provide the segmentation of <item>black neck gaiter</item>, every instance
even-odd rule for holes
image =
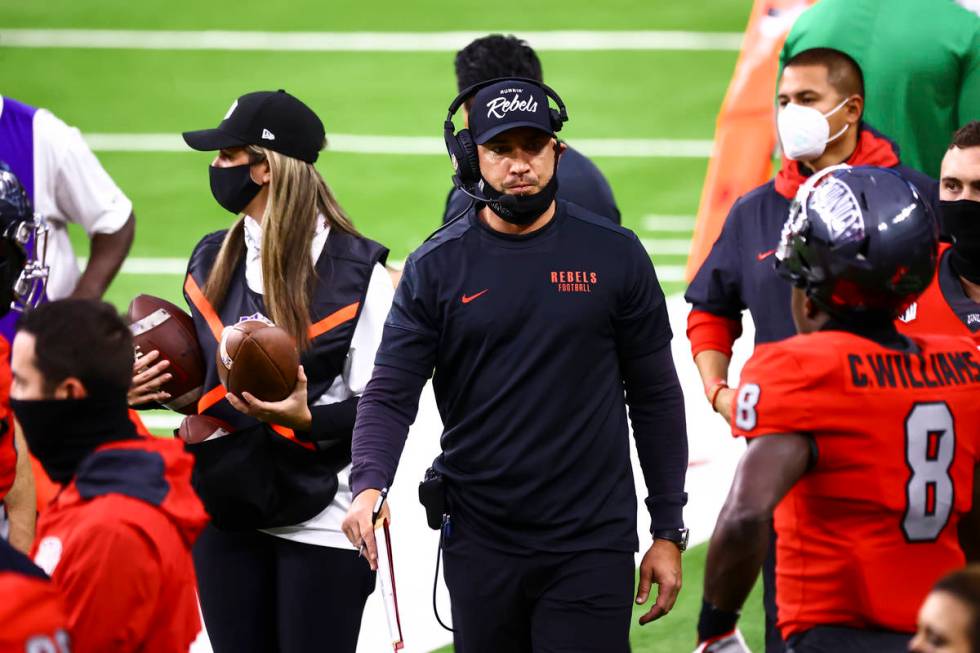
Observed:
[[[980,284],[980,202],[969,200],[960,200],[956,201],[940,201],[940,208],[944,230],[949,234],[953,242],[950,261],[955,273],[973,283]]]
[[[508,195],[497,190],[484,181],[483,186],[484,195],[491,200],[488,205],[491,210],[504,220],[512,224],[522,226],[532,223],[550,207],[556,196],[558,189],[557,159],[555,169],[550,181],[539,192],[532,195]]]
[[[125,393],[120,396],[56,400],[10,400],[10,406],[22,428],[28,447],[54,482],[64,485],[71,481],[83,459],[99,446],[110,442],[138,438],[135,427],[129,418]]]

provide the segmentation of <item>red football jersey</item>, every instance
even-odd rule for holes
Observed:
[[[977,347],[980,348],[980,331],[972,332],[951,307],[942,289],[941,275],[945,256],[951,245],[945,244],[940,246],[939,269],[932,282],[919,298],[907,309],[905,314],[895,323],[899,330],[907,335],[920,335],[937,334],[965,336],[973,339]]]
[[[774,434],[803,433],[812,436],[818,454],[814,464],[776,507],[778,625],[785,638],[820,624],[914,632],[918,606],[941,575],[965,564],[957,533],[958,520],[972,507],[974,473],[980,459],[980,356],[969,339],[944,336],[914,337],[918,354],[904,354],[849,333],[826,331],[759,346],[743,370],[732,417],[733,433],[750,438]]]

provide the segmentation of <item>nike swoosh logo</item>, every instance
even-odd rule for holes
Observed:
[[[762,261],[775,253],[776,249],[773,249],[757,254],[757,260]]]
[[[461,299],[463,304],[467,304],[478,298],[490,290],[486,289],[473,295],[463,295]]]

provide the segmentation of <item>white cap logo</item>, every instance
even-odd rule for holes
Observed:
[[[238,105],[238,100],[236,99],[229,108],[224,117],[223,120],[227,120],[232,114],[234,112]]]
[[[275,140],[275,136],[272,132],[267,129],[263,129],[262,135],[262,139],[267,140]]]

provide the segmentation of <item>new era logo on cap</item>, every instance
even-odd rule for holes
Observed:
[[[184,141],[194,149],[209,151],[249,145],[257,145],[309,163],[314,163],[325,141],[323,124],[313,111],[299,100],[282,90],[276,92],[264,91],[245,94],[234,102],[217,128],[193,131],[183,133]]]

